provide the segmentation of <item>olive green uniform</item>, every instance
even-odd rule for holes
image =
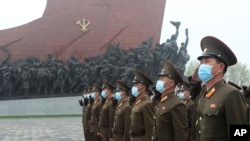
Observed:
[[[156,130],[157,140],[160,141],[186,141],[188,137],[188,133],[187,124],[188,121],[187,116],[187,111],[186,107],[183,103],[183,102],[178,99],[173,92],[173,93],[168,94],[165,99],[163,99],[159,102],[157,104],[155,108],[156,124]]]
[[[143,98],[137,99],[133,107],[131,117],[131,129],[130,131],[131,141],[151,141],[153,124],[153,117],[154,113],[153,106],[148,96],[144,96]]]
[[[99,124],[100,126],[100,130],[101,136],[103,141],[109,141],[109,138],[113,138],[112,130],[114,119],[115,110],[113,106],[112,105],[112,99],[110,98],[111,99],[106,99],[105,103],[103,104],[102,109],[100,115],[100,120]]]
[[[196,124],[195,126],[196,118],[196,106],[193,101],[189,98],[183,101],[187,108],[188,124],[188,139],[189,141],[191,140],[195,140],[196,138]]]
[[[131,107],[128,100],[125,100],[123,101],[117,105],[114,118],[113,138],[114,141],[130,141],[129,131],[130,129],[130,117],[132,108]]]
[[[101,101],[99,98],[97,101],[96,99],[91,107],[91,116],[90,127],[91,137],[91,141],[97,141],[101,140],[99,136],[97,136],[99,121],[99,115],[102,107],[101,105]]]
[[[86,109],[84,118],[83,119],[83,125],[85,137],[85,141],[90,141],[90,127],[91,113],[91,105],[89,102],[87,106],[85,109]]]
[[[246,124],[247,122],[247,112],[245,103],[242,94],[236,89],[230,86],[223,81],[225,80],[220,80],[222,81],[217,82],[212,88],[207,91],[207,93],[201,94],[201,98],[199,99],[199,103],[197,109],[197,118],[198,140],[200,141],[228,141],[229,139],[229,129],[231,124]]]

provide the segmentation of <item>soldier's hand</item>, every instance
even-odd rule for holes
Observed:
[[[192,81],[200,82],[201,80],[199,78],[198,73],[199,65],[195,70],[192,76]]]
[[[109,138],[109,141],[113,141],[113,138]]]
[[[101,136],[101,133],[99,132],[97,132],[97,136]]]

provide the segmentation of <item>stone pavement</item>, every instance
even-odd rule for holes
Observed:
[[[84,137],[82,125],[81,121],[81,117],[67,117],[63,118],[37,118],[5,119],[0,119],[0,141],[84,141]]]

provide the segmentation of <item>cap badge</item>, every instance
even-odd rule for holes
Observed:
[[[203,53],[207,52],[207,48],[205,48],[203,52]]]

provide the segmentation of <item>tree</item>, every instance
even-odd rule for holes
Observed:
[[[250,71],[246,64],[244,64],[240,62],[238,62],[238,63],[232,66],[228,67],[227,71],[224,76],[224,78],[227,82],[230,81],[240,86],[245,85],[247,85],[247,87],[250,83]],[[192,75],[195,69],[199,64],[200,63],[196,60],[192,60],[188,63],[187,64],[187,68],[185,72],[185,76],[189,76]]]

